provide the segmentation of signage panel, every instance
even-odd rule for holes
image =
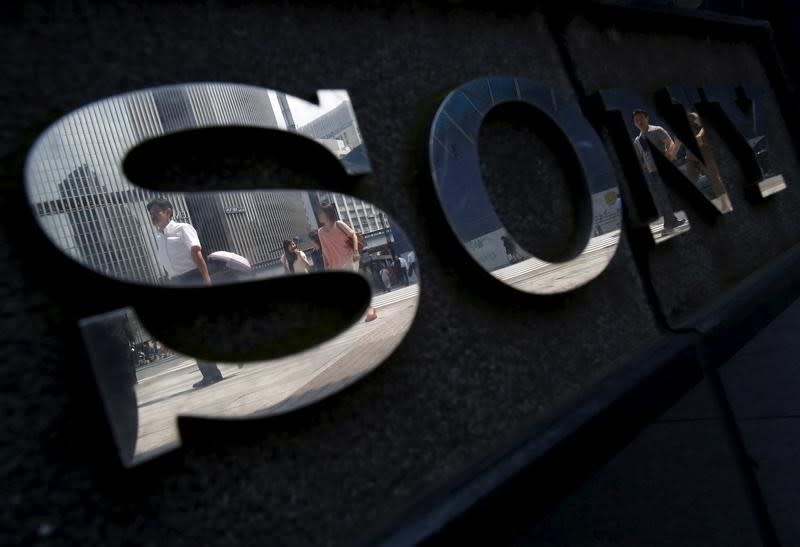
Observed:
[[[399,536],[415,543],[538,455],[587,426],[586,420],[612,404],[656,369],[662,373],[646,399],[665,402],[701,376],[693,355],[698,338],[671,330],[718,298],[797,242],[797,165],[791,113],[780,81],[761,64],[759,33],[680,18],[597,16],[601,9],[563,15],[526,9],[511,17],[490,9],[445,11],[428,5],[356,10],[340,6],[167,6],[156,14],[139,7],[88,4],[80,8],[26,6],[26,18],[5,21],[18,47],[4,109],[8,202],[1,235],[9,245],[4,268],[10,313],[5,320],[9,454],[9,533],[26,545],[40,529],[60,542],[93,544],[117,537],[135,543],[161,541],[184,529],[244,545],[254,537],[277,543],[353,543],[382,536],[425,499],[428,510]],[[127,159],[191,129],[214,139],[214,100],[175,96],[164,82],[243,82],[286,93],[266,94],[269,104],[243,101],[245,113],[274,113],[275,125],[260,128],[315,149],[299,167],[284,165],[274,138],[262,151],[279,165],[239,155],[217,172],[189,165],[173,189],[164,180],[149,188],[113,187],[127,171],[105,124],[77,116],[81,150],[99,147],[104,162],[50,163],[49,181],[65,191],[26,205],[22,164],[38,134],[71,111],[140,89],[151,94],[133,110],[152,122],[130,127],[127,144],[146,134]],[[437,111],[449,93],[473,82],[497,77],[532,81],[554,93],[557,111],[578,110],[601,141],[618,189],[589,193],[589,181],[580,177],[578,204],[550,199],[568,180],[575,153],[559,156],[547,144],[565,139],[538,106],[519,104],[544,120],[522,148],[513,122],[480,145],[479,169],[468,176],[487,185],[503,228],[474,222],[467,237],[457,237],[435,187],[427,154]],[[358,311],[340,330],[372,335],[355,349],[387,347],[384,366],[357,350],[343,367],[306,375],[309,399],[282,413],[280,385],[255,381],[261,372],[282,373],[297,365],[297,355],[278,356],[261,365],[201,354],[211,337],[170,348],[157,314],[197,313],[197,325],[209,325],[231,306],[229,288],[251,308],[262,304],[274,319],[234,313],[236,328],[280,340],[286,300],[292,310],[349,304]],[[592,109],[591,96],[604,89],[629,88],[646,102],[635,106],[664,119],[670,134],[709,169],[685,115],[695,107],[649,100],[657,90],[675,84],[708,90],[751,80],[763,88],[766,129],[741,130],[708,93],[698,109],[734,212],[720,215],[714,202],[727,209],[716,182],[655,156],[673,211],[684,211],[692,229],[654,246],[663,231],[633,148],[631,112],[609,117]],[[302,275],[308,286],[330,286],[328,295],[295,290],[302,276],[283,274],[284,239],[310,255],[316,209],[329,202],[366,240],[359,273]],[[210,277],[218,274],[212,253],[233,253],[248,260],[252,281],[172,289],[159,270],[157,219],[170,208],[175,222],[195,227]],[[573,260],[588,241],[619,229],[612,258],[565,293],[557,260],[537,262],[526,235],[552,233],[553,219],[570,218],[575,204],[582,224],[575,227]],[[353,129],[306,139],[295,132],[312,121],[293,116],[292,98],[327,88],[346,89],[360,124]],[[270,414],[263,420],[186,420],[179,423],[184,450],[124,473],[96,479],[95,471],[112,461],[102,423],[107,412],[122,460],[132,466],[178,443],[175,416],[232,416],[254,410]],[[397,255],[406,259],[416,315],[392,342],[389,310],[404,310],[402,302],[377,308],[378,320],[365,322],[368,304],[403,293],[406,280],[390,265]],[[273,199],[296,221],[261,233]],[[228,189],[227,172],[239,168],[263,171],[249,186]],[[786,190],[761,200],[758,182],[782,175]],[[212,361],[225,380],[202,383],[202,357]],[[680,364],[653,350],[657,343],[680,349]],[[239,407],[228,390],[252,380]],[[312,340],[318,326],[311,313],[299,330]],[[241,92],[241,84],[205,84],[224,94]],[[632,429],[627,417],[640,414],[621,410],[613,427]],[[135,378],[127,367],[130,336],[134,339]],[[514,267],[529,268],[531,284],[523,287]],[[374,371],[357,383],[348,376],[350,368]],[[114,517],[72,526],[98,511]],[[594,443],[570,464],[593,459]],[[764,169],[757,158],[764,142],[770,153]],[[109,395],[106,385],[124,386],[120,399]],[[293,287],[281,302],[269,302],[283,287]],[[94,375],[105,408],[95,408]],[[218,139],[248,128],[229,124]],[[171,207],[146,207],[155,198],[166,198]],[[144,393],[167,380],[174,389]],[[549,198],[538,203],[531,182]],[[536,445],[522,457],[512,447]],[[220,143],[219,156],[232,152],[229,143]],[[549,287],[536,274],[553,275]]]

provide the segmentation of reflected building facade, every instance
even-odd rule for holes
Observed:
[[[317,140],[336,140],[341,141],[343,145],[342,150],[352,151],[363,141],[355,121],[355,117],[350,101],[344,101],[331,110],[298,128],[298,132]]]
[[[313,210],[308,192],[234,192],[210,196],[218,199],[222,208],[222,229],[214,233],[224,233],[226,237],[218,242],[212,240],[208,243],[210,252],[221,250],[231,251],[246,257],[256,269],[275,263],[283,253],[283,240],[297,237],[306,242],[308,232],[317,226],[313,219]],[[270,227],[265,231],[264,226]]]
[[[346,100],[330,110],[298,128],[299,132],[318,141],[327,148],[345,163],[366,163],[366,157],[361,137],[351,103]],[[316,192],[316,203],[332,203],[336,208],[340,219],[361,233],[366,234],[388,230],[389,226],[385,216],[373,206],[356,198],[328,192]]]
[[[101,180],[102,166],[84,163],[72,169],[66,163],[64,170],[52,169],[49,187],[42,188],[35,203],[36,210],[45,229],[51,234],[56,234],[62,250],[94,269],[114,276],[144,281],[156,281],[161,277],[156,259],[154,233],[143,205],[156,194],[142,190],[126,190]],[[184,203],[176,203],[176,220],[187,219]],[[66,171],[66,176],[58,183],[55,178]]]
[[[335,206],[340,219],[357,231],[365,235],[389,230],[390,228],[386,215],[372,204],[350,196],[331,192],[316,192],[316,199],[319,204],[331,203]]]
[[[146,233],[147,227],[130,208],[131,196],[124,194],[113,195],[105,185],[101,185],[96,172],[87,164],[83,164],[69,174],[58,186],[60,200],[44,204],[39,207],[40,214],[47,212],[48,221],[60,226],[66,240],[72,239],[71,251],[97,270],[108,274],[129,275],[145,279],[155,275],[149,255]]]
[[[256,90],[245,87],[233,88],[214,84],[203,86],[158,88],[147,94],[131,94],[99,114],[86,111],[86,120],[75,119],[62,131],[48,134],[42,143],[47,149],[47,160],[28,166],[36,183],[29,192],[41,222],[65,252],[94,269],[122,278],[145,283],[163,281],[164,274],[157,262],[155,233],[146,210],[146,203],[161,193],[131,188],[114,159],[133,144],[174,130],[219,124],[274,125],[276,116],[270,101]],[[256,268],[276,262],[282,252],[282,239],[298,236],[304,237],[316,224],[310,198],[307,192],[233,192],[169,194],[176,221],[190,223],[197,229],[205,254],[223,249],[244,256]]]

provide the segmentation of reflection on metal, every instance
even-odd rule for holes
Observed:
[[[786,189],[786,184],[782,175],[775,175],[764,179],[757,184],[761,197],[767,197]]]
[[[577,286],[597,276],[613,258],[621,232],[617,229],[592,238],[578,259],[571,261],[569,265],[548,262],[534,258],[529,258],[518,261],[510,260],[511,265],[494,270],[490,273],[497,279],[521,291],[538,294],[554,294],[571,290]]]
[[[672,85],[665,91],[671,105],[680,107],[686,117],[686,129],[692,136],[684,142],[677,138],[671,129],[655,111],[646,107],[644,99],[630,89],[613,89],[603,90],[598,93],[606,112],[617,112],[624,121],[629,142],[637,158],[645,186],[645,194],[650,196],[652,213],[640,212],[647,222],[655,243],[662,243],[689,230],[689,223],[681,220],[681,216],[675,211],[659,169],[666,168],[683,180],[688,181],[701,197],[720,214],[732,213],[733,209],[728,192],[712,149],[703,118],[695,110],[700,98],[696,89]]]
[[[697,111],[701,100],[698,88],[684,86],[671,86],[665,90],[672,104],[678,106],[685,116],[692,139],[683,144],[676,138],[677,148],[671,159],[695,187],[700,190],[720,214],[727,214],[733,211],[728,191],[724,182],[715,156],[713,152],[710,136],[704,126],[704,120]],[[681,145],[685,145],[685,156],[682,157]]]
[[[732,127],[729,133],[738,145],[741,157],[745,162],[745,174],[755,184],[760,196],[765,198],[787,188],[782,175],[775,173],[770,164],[766,127],[765,90],[756,84],[743,84],[738,86],[728,85],[713,85],[703,87],[700,91],[704,96],[705,100],[717,106],[725,119]]]
[[[415,278],[411,284],[384,294],[373,295],[371,305],[377,310],[378,320],[366,322],[364,317],[340,335],[304,352],[281,358],[250,363],[204,362],[176,352],[156,340],[141,326],[133,310],[129,308],[82,321],[81,328],[123,465],[133,466],[179,447],[181,443],[176,418],[182,416],[213,418],[235,418],[258,417],[282,414],[322,399],[353,383],[385,360],[402,340],[412,323],[418,303],[418,285]],[[206,386],[192,387],[203,380],[203,373],[222,381],[208,381]],[[134,329],[139,339],[130,344]]]
[[[346,91],[318,91],[320,106],[291,97],[282,97],[294,114],[293,121],[305,123],[298,129],[287,129],[274,91],[250,86],[226,84],[192,84],[143,90],[102,100],[70,113],[48,128],[32,147],[25,168],[26,190],[38,221],[46,234],[60,250],[85,266],[103,274],[131,283],[153,285],[163,282],[163,271],[159,263],[156,236],[145,204],[154,197],[166,197],[173,205],[173,219],[192,224],[201,238],[204,251],[226,250],[247,256],[256,264],[267,264],[277,259],[283,234],[308,234],[308,224],[313,222],[313,204],[318,201],[315,195],[295,192],[268,192],[154,193],[133,185],[122,172],[122,159],[137,145],[169,134],[201,128],[233,126],[257,127],[300,134],[320,143],[325,140],[350,139],[350,145],[362,150],[358,162],[339,161],[350,175],[371,171]],[[375,214],[370,204],[361,204],[361,208]],[[337,123],[328,123],[333,112]],[[353,224],[362,231],[369,227]]]
[[[599,138],[575,103],[560,96],[551,89],[526,79],[502,77],[476,79],[460,87],[447,96],[437,111],[431,131],[429,146],[432,175],[440,203],[453,230],[472,257],[497,279],[521,291],[539,294],[551,294],[569,291],[590,281],[599,275],[612,259],[618,244],[621,224],[621,200],[612,166]],[[534,107],[546,115],[571,144],[590,198],[592,213],[591,221],[579,225],[582,250],[566,262],[554,263],[537,259],[523,249],[507,231],[492,205],[480,173],[478,142],[481,124],[489,112],[497,106],[506,103],[523,103]]]
[[[661,217],[654,222],[650,223],[649,227],[654,243],[659,244],[684,233],[690,231],[690,223],[684,211],[675,211],[674,215],[677,222],[674,226],[665,226],[664,217]]]
[[[342,270],[366,278],[373,292],[366,315],[334,338],[295,355],[257,363],[212,363],[177,354],[147,332],[130,308],[82,320],[82,332],[124,465],[133,465],[179,445],[176,417],[181,416],[225,417],[278,414],[311,403],[345,387],[379,365],[403,339],[415,315],[419,299],[417,262],[404,234],[387,214],[371,204],[345,194],[306,191],[150,192],[131,184],[121,169],[126,154],[146,140],[201,127],[248,126],[304,134],[329,150],[333,140],[337,150],[358,149],[358,158],[349,160],[345,153],[336,154],[346,172],[356,174],[371,170],[346,91],[319,91],[320,106],[260,88],[227,84],[193,84],[144,90],[103,100],[69,114],[52,125],[32,147],[25,169],[26,191],[40,226],[57,247],[75,261],[110,278],[142,285],[206,286],[304,273],[310,283],[329,270]],[[364,235],[365,248],[354,252],[355,235],[350,226]]]

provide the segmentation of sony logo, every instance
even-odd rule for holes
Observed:
[[[80,325],[124,465],[133,465],[180,445],[176,416],[237,417],[283,413],[331,395],[376,367],[396,348],[410,328],[418,306],[421,274],[414,249],[402,228],[381,207],[346,194],[325,191],[265,190],[213,192],[152,192],[134,185],[125,174],[124,160],[136,147],[172,134],[205,128],[252,127],[295,134],[312,140],[335,157],[349,176],[371,173],[370,159],[347,91],[318,91],[318,105],[270,89],[226,83],[194,83],[136,91],[98,101],[61,117],[42,134],[31,149],[25,167],[26,192],[34,214],[50,241],[70,259],[107,277],[136,285],[196,287],[291,275],[319,276],[335,269],[363,276],[372,288],[371,300],[361,319],[334,338],[295,355],[256,363],[214,363],[181,355],[152,338],[131,307],[84,319]],[[457,238],[474,260],[497,280],[528,294],[561,294],[596,279],[612,260],[621,235],[623,198],[635,226],[643,225],[659,245],[690,230],[688,214],[673,208],[663,177],[685,182],[702,204],[723,215],[734,210],[707,128],[713,126],[736,152],[752,195],[764,199],[786,188],[783,177],[771,169],[767,148],[763,90],[751,85],[669,86],[657,94],[661,109],[675,124],[667,124],[644,98],[627,89],[601,90],[586,104],[602,111],[609,129],[616,133],[619,157],[634,159],[639,167],[631,196],[623,196],[608,151],[579,104],[551,88],[525,78],[495,76],[477,79],[462,85],[445,97],[432,122],[428,146],[431,175],[443,213]],[[478,142],[480,127],[490,110],[511,102],[535,109],[557,137],[568,143],[572,161],[578,166],[591,213],[580,226],[581,248],[565,262],[547,262],[521,247],[494,210],[480,173]],[[326,376],[337,380],[317,385],[309,380]],[[346,382],[335,371],[347,364]],[[354,340],[370,341],[356,348]]]

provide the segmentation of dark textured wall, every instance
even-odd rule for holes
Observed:
[[[1,543],[20,544],[351,544],[390,525],[400,513],[523,434],[533,432],[665,334],[648,302],[625,235],[613,263],[596,281],[570,294],[546,298],[521,295],[496,283],[474,265],[454,241],[436,204],[424,152],[432,114],[447,91],[480,75],[511,74],[539,80],[568,95],[574,92],[546,18],[535,11],[500,13],[463,7],[457,11],[417,4],[394,8],[248,5],[95,6],[81,3],[71,7],[30,5],[0,16],[6,78],[0,88],[0,153],[3,171],[0,246],[3,449]],[[280,168],[280,157],[246,158],[160,185],[176,188],[222,187],[229,178],[254,184],[244,173],[270,173],[254,183],[272,187],[332,187],[367,199],[393,215],[407,232],[419,255],[423,290],[418,316],[406,340],[387,362],[347,391],[295,414],[233,425],[194,421],[183,423],[184,448],[176,454],[125,473],[113,464],[113,447],[77,337],[77,319],[129,303],[159,322],[152,294],[97,278],[72,265],[47,245],[29,212],[22,189],[22,161],[35,136],[60,115],[89,102],[121,92],[168,83],[210,80],[249,83],[309,98],[317,89],[342,88],[349,90],[375,173],[355,182],[322,175],[312,167]],[[740,207],[733,217],[708,225],[699,222],[683,244],[652,252],[655,287],[670,316],[701,306],[705,297],[719,293],[798,238],[790,213],[797,194],[792,190],[760,208]],[[513,123],[513,114],[495,118],[483,134],[484,172],[494,199],[512,231],[529,233],[531,248],[556,255],[569,238],[573,210],[561,167],[544,135]],[[764,76],[747,45],[610,33],[577,19],[565,35],[585,86],[628,85],[645,91],[676,80],[692,81],[685,62],[698,56],[722,77]],[[235,329],[260,337],[278,333],[269,320],[292,315],[279,306],[258,317],[239,317]],[[774,103],[770,107],[776,154],[784,158],[788,184],[800,178]],[[642,50],[662,51],[667,46],[676,53],[639,81],[626,68]],[[230,294],[211,288],[204,300],[209,318],[230,313]],[[240,289],[236,296],[269,303],[275,288],[261,283]],[[550,207],[534,201],[538,192],[519,189],[532,175]],[[513,147],[530,160],[523,163],[504,161]],[[332,284],[332,307],[343,301]]]

